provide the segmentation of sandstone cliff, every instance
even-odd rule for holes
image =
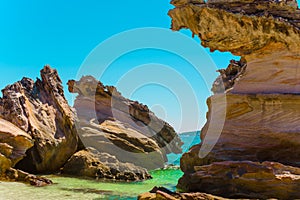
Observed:
[[[77,149],[78,138],[74,122],[75,117],[74,113],[68,104],[65,98],[61,81],[56,70],[52,69],[46,65],[41,71],[41,78],[35,82],[28,78],[24,78],[20,81],[8,86],[2,90],[3,96],[0,100],[0,117],[12,123],[30,135],[34,141],[34,146],[27,151],[27,156],[18,163],[16,167],[32,173],[49,173],[58,171],[63,164],[74,154]]]
[[[300,11],[295,0],[280,1],[264,0],[209,0],[205,2],[201,0],[172,0],[172,4],[176,7],[168,13],[172,18],[172,30],[187,28],[200,38],[203,46],[208,47],[212,50],[229,51],[236,55],[242,56],[241,62],[232,61],[227,70],[220,70],[221,75],[216,81],[212,89],[216,94],[209,98],[208,103],[209,110],[206,124],[202,130],[201,136],[202,140],[214,131],[214,127],[219,126],[225,116],[225,122],[219,140],[210,153],[204,158],[199,157],[199,151],[204,143],[192,147],[188,153],[184,154],[181,160],[181,167],[185,174],[178,186],[188,191],[201,191],[229,197],[277,198],[299,198],[296,179],[290,179],[287,183],[280,181],[273,185],[286,185],[285,189],[290,196],[283,196],[284,190],[280,190],[271,186],[258,189],[251,186],[258,183],[256,179],[264,178],[263,172],[250,182],[244,181],[245,177],[238,178],[234,177],[228,178],[224,172],[220,177],[220,182],[214,180],[215,174],[210,174],[215,162],[226,161],[275,161],[288,165],[299,167],[300,140],[299,123],[300,119],[299,100],[300,87],[298,70],[300,69]],[[217,189],[227,183],[231,186],[233,190],[221,191]],[[217,165],[220,171],[228,167],[226,162]],[[223,101],[222,93],[225,89],[227,101]],[[198,183],[205,183],[200,187],[192,188]],[[282,165],[278,165],[282,170],[290,167]],[[235,181],[243,183],[243,187],[233,183]],[[225,108],[225,115],[221,114]],[[277,189],[279,193],[272,193]],[[276,174],[276,170],[270,172]],[[258,166],[257,171],[261,171]],[[245,165],[240,163],[236,165]]]
[[[129,162],[148,169],[154,169],[165,166],[166,158],[166,154],[171,153],[181,153],[182,142],[175,131],[170,125],[156,117],[153,112],[150,111],[148,107],[137,102],[126,99],[112,86],[105,86],[94,78],[90,76],[85,76],[79,81],[72,80],[68,82],[69,87],[69,91],[78,94],[75,101],[74,107],[77,111],[78,119],[77,127],[79,131],[80,138],[86,146],[92,147],[96,149],[100,152],[105,152],[115,156],[122,162]]]

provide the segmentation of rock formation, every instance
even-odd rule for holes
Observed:
[[[204,193],[197,192],[195,193],[180,193],[169,191],[168,189],[161,187],[155,187],[149,192],[145,193],[138,196],[138,200],[228,200],[225,198],[219,197],[212,195]]]
[[[300,168],[292,167],[273,162],[267,162],[260,163],[248,161],[226,161],[222,162],[216,162],[209,165],[198,166],[194,166],[194,173],[186,174],[181,178],[179,183],[182,188],[189,191],[200,191],[208,193],[212,192],[216,195],[224,196],[230,198],[247,198],[264,199],[268,198],[285,199],[298,199],[300,195]]]
[[[94,149],[89,148],[88,150],[82,150],[74,154],[70,159],[65,165],[62,172],[65,174],[80,176],[90,177],[98,179],[110,179],[119,180],[132,181],[145,180],[151,178],[151,174],[148,174],[147,170],[137,166],[131,163],[123,163],[119,161],[116,157],[111,155],[107,153],[101,153]]]
[[[278,164],[262,163],[230,163],[226,161],[275,161],[287,165],[300,167],[300,128],[299,124],[300,118],[299,101],[300,88],[298,71],[300,67],[300,11],[295,0],[278,1],[272,0],[209,0],[205,2],[201,0],[173,0],[172,4],[176,7],[168,13],[172,18],[172,30],[179,30],[187,27],[196,35],[200,37],[202,45],[212,50],[229,51],[234,54],[242,57],[241,61],[231,64],[227,70],[220,70],[221,75],[216,81],[213,87],[214,95],[208,99],[209,110],[206,124],[202,130],[201,136],[202,142],[212,129],[225,119],[224,126],[219,139],[210,153],[204,158],[199,158],[199,151],[204,143],[192,147],[188,153],[184,154],[181,160],[181,168],[185,173],[178,186],[188,191],[200,191],[225,196],[236,196],[248,198],[300,198],[297,189],[298,179],[283,176],[285,169],[293,169],[290,175],[298,176],[298,169]],[[266,192],[267,188],[260,185],[260,189],[251,186],[259,183],[255,176],[250,180],[252,168],[258,171],[266,182],[270,182],[273,194]],[[233,180],[226,178],[226,174],[231,166],[239,169],[243,167],[249,169],[250,173]],[[226,192],[219,189],[227,183],[230,187]],[[222,101],[222,93],[225,89],[226,95],[226,102]],[[222,116],[220,107],[225,108],[226,115]],[[288,182],[284,192],[281,187],[287,182]],[[205,184],[200,187],[193,187],[198,183]],[[216,113],[212,119],[213,109]],[[277,180],[281,174],[284,178]],[[218,167],[220,171],[210,171],[216,169]],[[224,87],[220,83],[224,80]],[[289,196],[283,196],[287,192]]]
[[[30,135],[28,135],[28,134],[11,123],[7,121],[0,118],[0,176],[6,175],[5,174],[6,170],[10,169],[12,167],[25,156],[26,151],[33,146],[33,141]]]
[[[0,180],[9,181],[16,181],[21,182],[32,185],[32,186],[41,187],[53,184],[53,182],[49,179],[45,177],[41,176],[37,176],[32,174],[30,174],[21,170],[16,169],[12,168],[8,168],[10,169],[7,169],[4,175],[0,176]]]
[[[124,98],[114,87],[105,87],[91,76],[83,77],[79,82],[69,81],[69,91],[79,94],[75,102],[76,113],[68,104],[65,98],[61,81],[56,70],[46,66],[41,71],[41,78],[35,82],[28,78],[24,78],[2,90],[3,96],[0,101],[0,177],[12,180],[23,181],[39,186],[45,185],[51,182],[44,178],[35,176],[27,173],[51,173],[61,171],[65,174],[89,177],[131,181],[142,180],[151,178],[146,169],[152,169],[164,166],[167,153],[180,153],[182,143],[175,131],[170,125],[156,117],[146,106]]]
[[[3,96],[0,100],[0,117],[12,123],[30,135],[34,141],[34,146],[27,151],[27,156],[18,163],[17,163],[16,167],[32,173],[50,173],[59,170],[62,165],[74,154],[77,149],[78,138],[74,121],[75,117],[64,96],[62,84],[56,70],[52,69],[48,66],[45,66],[41,71],[41,80],[39,79],[35,82],[28,78],[24,78],[20,81],[8,86],[2,90]]]
[[[32,175],[28,173],[13,168],[18,162],[26,156],[26,151],[33,146],[33,141],[31,136],[11,123],[1,118],[0,119],[0,180],[19,181],[28,183],[35,186],[43,186],[48,185],[53,183],[49,179]]]
[[[100,152],[105,152],[115,156],[122,162],[128,162],[149,169],[154,169],[163,167],[166,160],[166,154],[171,153],[181,153],[182,142],[174,130],[170,125],[156,117],[148,108],[148,107],[137,102],[126,99],[112,86],[105,86],[94,78],[90,76],[84,76],[77,82],[73,80],[68,82],[70,92],[78,94],[73,107],[77,110],[78,120],[77,126],[81,139],[85,145],[96,149]]]

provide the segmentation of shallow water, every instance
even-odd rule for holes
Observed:
[[[137,199],[137,196],[142,193],[151,190],[155,186],[163,186],[175,191],[177,182],[182,173],[179,169],[167,169],[165,170],[156,170],[150,172],[153,177],[153,179],[142,182],[129,183],[119,182],[103,182],[92,180],[88,180],[75,178],[54,176],[48,176],[54,183],[53,185],[39,188],[20,183],[8,182],[0,182],[0,200],[20,200],[43,199],[51,200],[70,199],[83,199],[87,200],[91,199],[95,200],[100,199]]]
[[[163,169],[150,171],[153,179],[141,182],[128,183],[124,182],[107,182],[84,179],[56,176],[52,175],[47,177],[51,179],[54,183],[53,185],[39,188],[20,183],[10,182],[0,182],[0,200],[36,200],[40,199],[53,200],[91,200],[106,199],[110,200],[117,199],[136,199],[139,194],[149,191],[155,186],[162,186],[174,191],[176,190],[176,184],[183,173],[178,169]],[[183,152],[186,152],[191,146],[200,142],[199,132],[193,132],[191,133],[179,134],[184,143],[183,148]],[[181,155],[168,155],[169,164],[178,165]]]

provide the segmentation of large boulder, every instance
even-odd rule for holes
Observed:
[[[46,65],[41,71],[41,78],[35,82],[28,78],[24,78],[20,81],[8,86],[2,90],[3,98],[0,98],[0,117],[12,123],[30,135],[34,140],[34,146],[27,151],[27,156],[18,163],[16,167],[32,173],[50,173],[59,170],[62,165],[77,151],[78,138],[74,121],[75,117],[74,113],[68,104],[65,98],[61,81],[56,70],[52,69]]]
[[[62,173],[65,174],[78,176],[85,177],[89,177],[99,179],[108,179],[128,181],[134,181],[143,180],[151,178],[151,174],[148,174],[147,170],[137,166],[131,163],[123,163],[119,161],[116,157],[111,155],[107,153],[101,153],[94,149],[89,148],[88,150],[82,150],[74,154],[68,161],[63,168]]]
[[[83,76],[80,81],[76,81],[72,80],[68,82],[70,92],[78,94],[75,101],[74,106],[77,112],[78,118],[77,128],[81,139],[86,147],[92,147],[96,149],[100,152],[105,152],[115,156],[122,162],[129,162],[148,169],[162,168],[167,160],[166,154],[171,153],[181,153],[182,142],[173,128],[167,123],[157,117],[151,112],[147,106],[125,98],[112,86],[105,86],[94,78],[90,76]]]

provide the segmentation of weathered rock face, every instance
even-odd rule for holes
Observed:
[[[26,183],[32,185],[32,186],[41,187],[49,185],[51,185],[53,182],[49,179],[45,177],[33,175],[28,173],[21,170],[17,170],[13,168],[10,168],[6,170],[5,174],[1,177],[0,176],[0,180],[9,181],[16,181]]]
[[[219,197],[212,195],[204,193],[194,192],[196,193],[180,193],[172,192],[165,188],[159,187],[155,187],[149,192],[145,193],[138,196],[138,200],[228,200],[225,198]]]
[[[43,186],[47,185],[52,184],[51,180],[43,177],[39,177],[13,168],[18,162],[26,156],[26,151],[33,146],[33,141],[31,136],[13,124],[1,118],[0,119],[0,180],[9,181],[19,181],[23,182],[28,183],[35,186]]]
[[[213,92],[216,93],[223,93],[224,91],[228,91],[231,89],[232,89],[236,82],[240,81],[239,80],[244,74],[246,70],[247,65],[245,60],[241,59],[240,61],[231,60],[229,66],[225,69],[221,69],[217,71],[221,74],[220,75],[213,84],[212,89]]]
[[[179,1],[175,0],[171,2],[177,7],[169,12],[172,19],[172,30],[178,30],[185,28],[190,29],[194,34],[199,36],[203,46],[208,47],[212,50],[229,51],[236,55],[244,56],[253,54],[255,52],[256,56],[261,54],[274,53],[274,46],[276,50],[287,49],[297,53],[299,41],[299,32],[300,12],[297,8],[297,4],[295,0],[289,1],[257,0],[208,0],[207,4],[202,1],[184,1],[188,3],[178,3]]]
[[[74,154],[69,160],[64,167],[62,171],[65,174],[89,177],[99,179],[109,179],[130,181],[134,181],[143,180],[151,178],[151,174],[148,174],[147,170],[136,166],[131,163],[123,163],[119,161],[116,157],[106,153],[101,153],[94,149],[89,149],[87,150],[82,150]]]
[[[221,181],[215,181],[214,172],[208,171],[217,165],[221,171],[224,167],[224,172],[231,167],[241,168],[234,163],[228,164],[209,164],[220,161],[276,161],[281,163],[298,167],[300,166],[299,129],[300,114],[299,105],[300,88],[298,70],[300,70],[300,23],[300,11],[295,0],[282,1],[262,0],[210,0],[206,3],[202,1],[181,1],[175,0],[171,2],[176,6],[168,13],[172,18],[172,29],[177,30],[188,27],[194,34],[199,36],[203,46],[208,47],[212,50],[229,51],[236,55],[242,56],[242,60],[231,64],[227,70],[220,70],[221,75],[216,81],[212,89],[216,94],[225,90],[226,102],[220,93],[214,95],[208,99],[209,111],[207,115],[207,122],[201,133],[202,142],[205,137],[214,132],[214,128],[224,121],[224,126],[221,132],[221,136],[212,150],[204,159],[199,156],[199,150],[206,145],[202,143],[191,148],[189,152],[183,155],[181,162],[181,169],[186,173],[178,185],[188,191],[210,192],[214,194],[229,196],[228,190],[234,196],[259,198],[260,193],[265,198],[275,197],[267,192],[268,188],[261,186],[260,190],[252,186],[251,182],[261,184],[258,180],[243,177],[234,181],[244,184],[244,188],[236,183],[232,184],[231,180],[225,178],[222,170],[216,178],[223,176]],[[277,190],[277,198],[299,198],[300,196],[294,186],[299,181],[292,178],[275,180],[272,191]],[[255,169],[259,171],[266,166],[255,163]],[[276,179],[278,171],[274,170],[270,180]],[[219,189],[226,184],[230,185],[227,191]],[[278,168],[284,171],[286,166],[275,164]],[[285,192],[281,185],[289,182]],[[253,168],[252,164],[247,162],[241,164]],[[199,188],[196,183],[205,183]],[[201,170],[197,172],[198,166],[202,166]],[[283,196],[287,193],[293,196]],[[274,167],[268,164],[267,168]],[[219,83],[224,82],[224,87]],[[226,114],[222,115],[224,109]]]
[[[300,148],[300,127],[299,123],[300,117],[299,109],[300,105],[300,96],[296,95],[266,94],[249,95],[227,94],[227,113],[225,123],[220,138],[211,152],[203,159],[199,159],[199,151],[201,146],[194,146],[189,153],[182,156],[181,167],[183,171],[193,171],[194,166],[204,165],[216,161],[236,160],[269,161],[275,161],[294,166],[300,166],[299,158]],[[217,123],[217,119],[210,119],[209,117],[208,122],[202,130],[201,139],[205,138],[209,124]],[[208,101],[210,111],[213,105]],[[215,100],[219,95],[214,95]]]
[[[297,168],[283,165],[279,163],[267,162],[260,163],[247,161],[241,162],[243,161],[228,161],[224,162],[217,162],[210,165],[200,166],[194,166],[195,172],[183,176],[179,182],[180,186],[190,191],[198,191],[200,190],[207,193],[212,193],[230,198],[249,198],[266,199],[270,198],[283,199],[297,199],[300,195],[300,168]]]
[[[299,53],[300,47],[299,27],[300,25],[300,10],[298,10],[296,1],[282,1],[246,0],[240,1],[236,0],[230,1],[224,0],[211,0],[204,4],[201,2],[191,1],[194,3],[178,4],[176,0],[174,3],[177,7],[168,13],[172,18],[172,29],[177,30],[184,28],[189,28],[194,34],[199,36],[203,46],[208,47],[212,50],[229,51],[236,55],[243,56],[247,63],[247,69],[244,76],[242,76],[233,89],[232,93],[289,93],[296,94],[300,93],[299,78],[298,70],[300,59]]]
[[[2,90],[3,96],[0,100],[0,117],[12,123],[26,132],[34,139],[34,147],[27,151],[27,156],[18,163],[16,167],[32,173],[40,172],[45,173],[50,173],[59,169],[71,156],[77,149],[78,139],[74,122],[74,114],[67,102],[64,96],[63,89],[61,82],[56,70],[52,69],[48,66],[45,66],[41,71],[42,80],[38,79],[35,83],[32,79],[24,78],[18,82],[8,86]]]
[[[25,156],[26,151],[33,146],[33,141],[30,135],[28,135],[28,134],[11,123],[7,121],[0,118],[0,176],[4,176],[5,172],[12,167]]]
[[[77,82],[72,80],[68,82],[70,92],[79,94],[75,101],[74,108],[76,109],[79,120],[77,127],[82,140],[85,145],[95,148],[100,152],[105,152],[115,156],[122,162],[129,162],[148,169],[153,169],[163,167],[166,160],[166,153],[180,153],[181,149],[182,143],[175,131],[169,124],[159,119],[149,110],[147,106],[138,103],[124,98],[113,86],[103,86],[101,82],[90,76],[86,76]]]

